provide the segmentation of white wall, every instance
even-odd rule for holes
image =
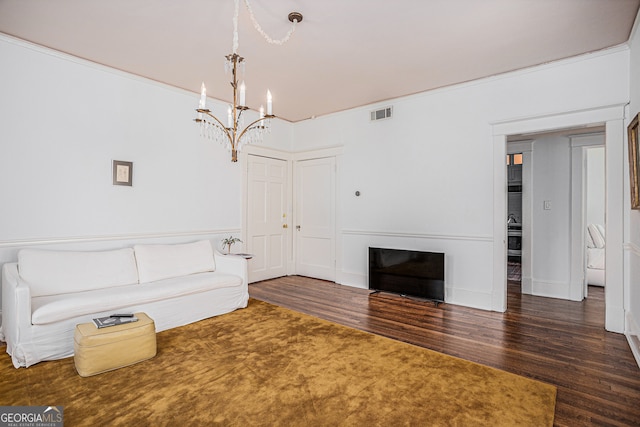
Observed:
[[[533,144],[532,225],[533,234],[532,245],[532,281],[534,294],[569,298],[571,231],[571,152],[570,139],[566,136],[555,135],[536,138]],[[544,202],[549,202],[550,209],[544,209]]]
[[[200,137],[194,118],[199,96],[191,93],[82,60],[5,36],[0,36],[0,195],[3,201],[0,216],[0,264],[12,258],[17,247],[31,244],[105,240],[184,235],[193,239],[218,233],[239,232],[241,227],[241,164],[231,164],[230,156],[220,144]],[[275,119],[272,131],[265,143],[281,150],[291,148],[292,124]],[[112,163],[113,159],[133,162],[133,187],[112,186]],[[223,103],[209,100],[210,105],[222,112],[226,111]]]
[[[447,302],[491,309],[494,286],[503,286],[494,282],[493,268],[494,204],[494,168],[506,166],[495,163],[494,151],[491,124],[523,117],[534,117],[626,103],[628,96],[629,51],[619,48],[569,60],[356,109],[295,124],[294,140],[296,152],[338,145],[345,146],[338,191],[342,212],[340,238],[342,256],[338,261],[340,283],[366,287],[366,247],[371,245],[446,251]],[[393,104],[393,119],[369,123],[369,110]],[[360,197],[353,196],[356,189],[362,193]]]
[[[586,194],[586,224],[605,224],[605,208],[604,204],[605,198],[605,151],[604,147],[591,148],[586,150],[587,159]]]

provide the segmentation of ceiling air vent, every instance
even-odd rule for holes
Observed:
[[[372,111],[370,113],[370,120],[373,121],[381,120],[391,118],[392,116],[392,107],[386,107],[381,109]]]

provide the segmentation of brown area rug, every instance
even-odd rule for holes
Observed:
[[[318,425],[383,426],[395,425],[512,426],[551,426],[554,418],[556,387],[411,345],[342,326],[256,300],[250,300],[248,308],[157,334],[158,353],[155,359],[84,379],[76,374],[72,358],[38,364],[26,369],[14,369],[7,354],[0,356],[0,405],[63,405],[65,426],[184,426],[254,426],[314,426]]]

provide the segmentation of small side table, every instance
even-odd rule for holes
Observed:
[[[248,259],[252,259],[254,255],[253,254],[243,253],[227,253],[222,255],[229,256],[235,256],[244,258],[248,260]]]

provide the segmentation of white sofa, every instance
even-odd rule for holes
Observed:
[[[247,261],[241,257],[224,255],[214,252],[209,241],[203,240],[193,243],[170,245],[136,245],[132,248],[95,252],[54,251],[34,249],[24,249],[18,252],[18,263],[6,263],[2,269],[2,327],[0,338],[5,341],[15,367],[27,367],[44,360],[55,360],[73,355],[73,333],[76,324],[90,322],[92,318],[104,316],[119,312],[146,312],[155,322],[157,332],[233,311],[247,306],[248,298]]]
[[[587,283],[590,285],[601,286],[605,286],[605,261],[606,257],[605,240],[605,231],[603,226],[599,224],[589,224],[587,228],[586,240],[587,248]]]

